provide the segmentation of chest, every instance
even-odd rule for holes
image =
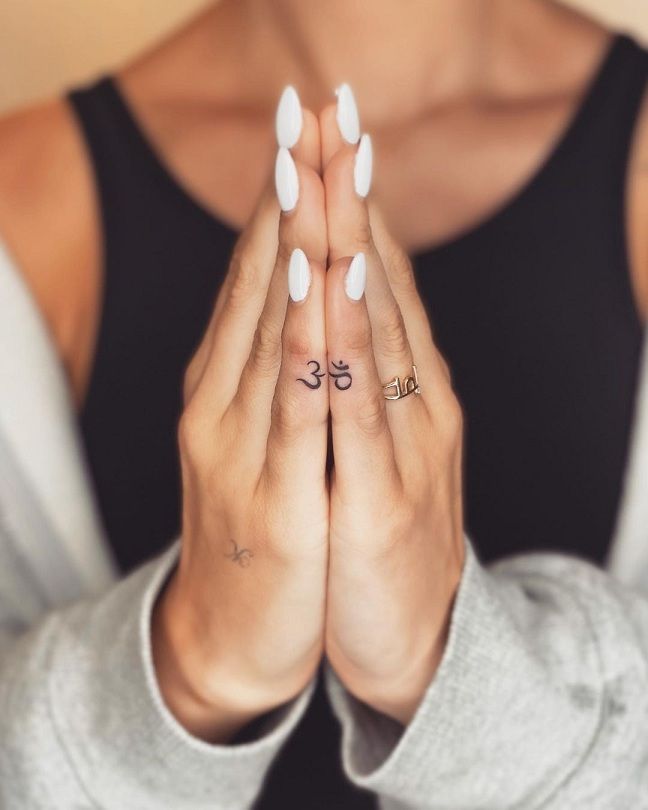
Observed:
[[[373,195],[396,239],[411,252],[451,240],[481,224],[511,202],[542,173],[572,127],[581,122],[583,97],[568,93],[540,97],[536,101],[467,99],[440,106],[416,121],[373,132],[375,159]],[[201,109],[178,117],[170,110],[155,114],[142,110],[143,122],[168,170],[212,215],[240,229],[248,219],[272,164],[275,146],[265,118],[244,118]],[[644,223],[648,214],[648,102],[639,111],[626,156],[626,223],[631,280],[638,310],[648,311],[648,240]],[[605,160],[605,142],[591,159]]]

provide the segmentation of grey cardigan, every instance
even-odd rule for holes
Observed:
[[[118,582],[83,464],[74,416],[60,364],[35,305],[8,254],[0,246],[0,808],[108,808],[118,810],[235,810],[249,806],[259,791],[266,771],[308,706],[313,685],[280,712],[255,741],[237,746],[210,745],[191,737],[164,707],[152,665],[149,626],[152,603],[177,557],[177,545]],[[479,810],[586,810],[648,808],[648,598],[648,534],[648,355],[646,351],[622,505],[607,573],[565,555],[526,555],[484,569],[467,540],[467,559],[453,613],[449,641],[442,664],[413,720],[405,729],[356,702],[329,670],[328,691],[343,728],[343,762],[349,779],[380,794],[383,807]]]

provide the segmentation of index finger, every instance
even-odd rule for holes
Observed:
[[[319,174],[321,166],[319,123],[317,117],[309,110],[301,107],[296,91],[290,85],[283,92],[277,108],[275,128],[280,147],[288,148],[285,144],[292,143],[290,150],[294,160],[308,166]],[[274,182],[270,176],[261,197],[246,227],[239,238],[238,248],[251,253],[258,257],[261,267],[272,269],[277,248],[277,232],[280,208],[277,202],[276,190]],[[218,316],[224,305],[236,277],[238,265],[234,265],[228,274],[219,294],[215,308],[215,316]],[[269,284],[269,275],[258,281]],[[283,134],[286,129],[293,129],[290,135]]]
[[[278,236],[281,212],[274,179],[270,176],[248,223],[236,242],[227,274],[219,292],[205,336],[193,357],[185,379],[185,389],[194,389],[207,369],[208,362],[226,363],[216,375],[222,381],[219,386],[221,393],[233,393],[251,348],[254,332],[266,299],[279,246]],[[284,135],[279,129],[289,120],[291,151],[298,163],[319,173],[320,161],[319,125],[316,117],[310,110],[302,109],[295,88],[286,88],[279,102],[275,130],[284,143]]]

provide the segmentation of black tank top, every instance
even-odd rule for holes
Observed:
[[[465,465],[467,528],[484,560],[526,550],[553,549],[574,552],[599,563],[605,560],[615,523],[628,447],[643,331],[633,300],[625,228],[626,175],[633,132],[648,73],[648,55],[628,38],[616,38],[573,119],[540,168],[506,204],[471,231],[414,257],[419,285],[465,413],[466,437]],[[104,523],[117,559],[125,572],[162,549],[180,530],[180,486],[176,436],[183,371],[206,326],[236,235],[187,193],[165,167],[141,131],[111,78],[106,78],[69,96],[84,132],[95,173],[103,227],[103,305],[93,369],[80,425]],[[340,771],[338,732],[320,688],[308,714],[271,771],[259,808],[343,809],[373,807],[373,800],[346,784]]]

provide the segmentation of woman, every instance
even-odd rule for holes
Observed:
[[[177,36],[106,81],[5,120],[0,127],[0,229],[6,249],[2,272],[0,457],[3,553],[0,794],[8,807],[204,807],[370,807],[378,794],[385,807],[640,807],[646,790],[648,603],[630,588],[645,580],[647,409],[640,359],[648,297],[646,53],[557,5],[519,0],[303,4],[292,0],[223,0]],[[341,766],[334,724],[327,696],[343,726]],[[270,124],[275,101],[286,84],[277,115],[278,152]],[[484,564],[521,551],[541,551],[489,567]],[[597,568],[609,559],[626,586]],[[326,657],[326,696],[315,675]],[[464,410],[465,459],[458,402]]]

